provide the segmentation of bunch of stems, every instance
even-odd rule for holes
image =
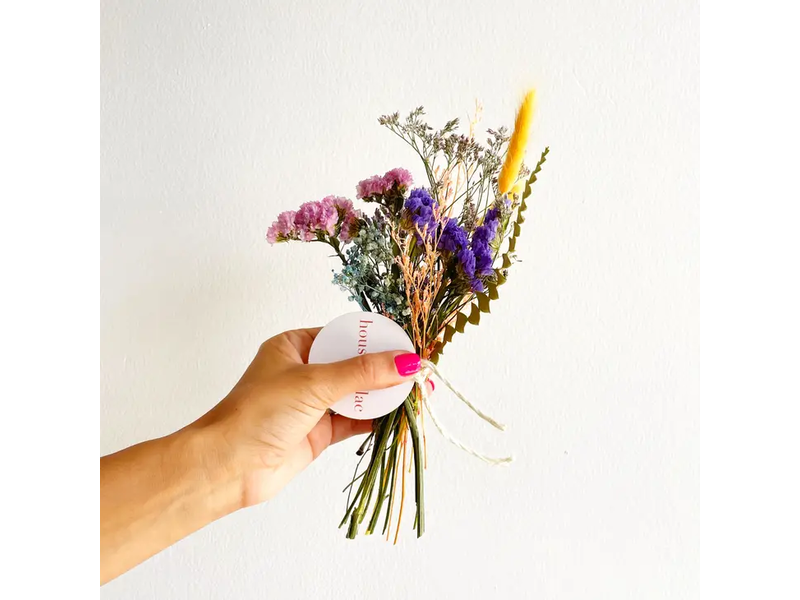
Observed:
[[[392,533],[393,515],[398,512],[394,530],[394,543],[398,539],[407,487],[406,479],[413,469],[414,475],[415,515],[414,526],[418,537],[425,533],[423,472],[424,466],[423,437],[417,422],[421,405],[418,386],[415,382],[413,389],[402,405],[389,414],[375,420],[373,430],[360,450],[365,455],[369,453],[368,465],[362,473],[356,475],[345,490],[349,489],[346,510],[339,527],[347,526],[347,538],[354,539],[367,516],[366,534],[372,534],[379,528],[388,541]]]

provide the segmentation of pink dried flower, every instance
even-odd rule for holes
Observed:
[[[299,234],[300,239],[304,241],[310,241],[315,240],[318,232],[322,232],[333,236],[338,220],[338,212],[335,206],[331,203],[324,203],[320,201],[303,203],[295,215],[294,222]]]
[[[347,198],[335,196],[331,195],[324,198],[320,201],[323,205],[327,206],[331,206],[337,209],[342,213],[349,211],[353,211],[354,209],[352,202]]]
[[[384,188],[383,183],[383,177],[375,175],[367,179],[360,181],[357,186],[356,191],[357,198],[362,199],[368,198],[374,195],[382,194]]]
[[[413,178],[410,172],[403,168],[396,168],[387,172],[383,177],[383,182],[386,190],[390,189],[395,185],[399,188],[409,188],[413,183]]]
[[[294,223],[296,211],[285,211],[278,216],[276,221],[268,228],[266,236],[268,242],[271,244],[292,239],[298,239],[298,233]]]
[[[393,189],[394,186],[401,190],[410,187],[413,183],[413,178],[411,174],[408,170],[401,168],[396,168],[389,171],[382,176],[375,175],[359,182],[356,189],[358,199],[367,199],[374,196],[384,195]]]
[[[358,233],[360,221],[359,222],[360,213],[357,211],[346,213],[341,223],[339,237],[342,243],[347,243]]]
[[[335,236],[339,230],[338,238],[346,244],[357,233],[361,213],[354,208],[352,201],[344,197],[328,196],[319,201],[306,202],[296,211],[287,211],[280,214],[277,219],[269,228],[267,232],[267,240],[272,244],[291,240],[312,241],[319,235]]]
[[[333,196],[329,196],[320,201],[327,206],[333,206],[337,210],[339,227],[340,231],[338,236],[341,242],[346,243],[357,233],[358,221],[361,216],[361,212],[354,208],[352,201],[343,197]]]

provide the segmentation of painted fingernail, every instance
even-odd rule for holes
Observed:
[[[397,355],[394,360],[398,373],[403,377],[412,375],[416,373],[420,370],[420,358],[418,355],[411,353]]]
[[[432,392],[435,391],[435,384],[433,380],[428,380],[429,383],[431,387],[431,390]]]

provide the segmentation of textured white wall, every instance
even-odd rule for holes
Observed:
[[[420,541],[412,536],[411,519],[397,548],[373,537],[348,542],[336,527],[345,501],[340,491],[352,473],[356,440],[332,449],[273,502],[220,520],[103,588],[103,599],[202,598],[691,598],[697,574],[697,193],[696,186],[697,70],[696,7],[688,0],[518,2],[318,2],[112,0],[102,6],[102,454],[175,429],[201,414],[228,392],[262,340],[289,327],[320,325],[353,307],[329,281],[332,264],[319,246],[267,246],[264,230],[278,212],[327,194],[352,195],[358,179],[401,164],[420,169],[401,142],[376,124],[377,115],[424,104],[433,122],[468,114],[476,97],[485,103],[485,126],[510,124],[523,88],[536,85],[540,98],[532,151],[552,146],[518,248],[524,259],[481,326],[456,340],[441,363],[453,379],[512,428],[504,435],[481,426],[452,399],[439,392],[439,412],[459,435],[488,451],[513,452],[518,460],[511,468],[492,469],[461,453],[430,431],[427,482],[428,531]]]

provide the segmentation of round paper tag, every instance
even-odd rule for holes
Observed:
[[[358,312],[345,314],[333,320],[320,331],[313,343],[309,353],[308,364],[315,364],[337,362],[368,353],[397,350],[415,351],[413,344],[403,329],[391,319],[375,313],[367,312]],[[408,381],[393,387],[381,390],[363,390],[350,394],[331,406],[332,411],[353,419],[366,420],[375,418],[388,414],[402,404],[414,385],[414,381]]]

